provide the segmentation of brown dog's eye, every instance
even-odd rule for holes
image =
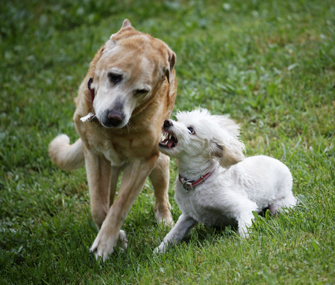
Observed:
[[[135,93],[138,95],[140,95],[148,93],[149,91],[145,89],[137,89],[139,90],[135,90]]]
[[[108,73],[108,77],[111,83],[115,84],[119,83],[122,79],[122,75],[113,73]]]
[[[191,135],[194,135],[195,134],[195,130],[191,127],[188,127],[188,129]]]

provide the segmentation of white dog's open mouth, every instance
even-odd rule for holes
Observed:
[[[178,141],[175,135],[171,132],[169,132],[165,130],[163,130],[160,143],[159,144],[160,147],[162,147],[166,148],[171,149],[177,146],[178,142]]]

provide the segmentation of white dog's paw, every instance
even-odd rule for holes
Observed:
[[[239,227],[238,230],[239,235],[243,238],[247,238],[245,239],[249,238],[249,235],[247,227],[243,226],[245,227]]]
[[[160,246],[156,247],[153,252],[155,254],[162,254],[166,252],[167,250],[167,245],[165,243],[161,243]]]
[[[90,252],[92,252],[97,260],[101,257],[103,261],[106,261],[109,257],[112,252],[113,254],[114,248],[118,245],[123,250],[127,249],[127,245],[128,241],[125,233],[122,229],[116,237],[110,236],[107,234],[103,232],[105,231],[100,230],[91,248],[90,247]]]

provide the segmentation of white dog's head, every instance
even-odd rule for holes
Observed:
[[[178,121],[168,120],[164,122],[161,142],[159,144],[160,151],[172,157],[189,161],[191,163],[193,158],[202,158],[206,160],[218,159],[220,165],[227,168],[239,162],[244,159],[243,151],[245,146],[238,138],[240,133],[238,125],[226,116],[221,116],[211,115],[209,111],[205,109],[199,109],[189,112],[179,112],[176,116]]]

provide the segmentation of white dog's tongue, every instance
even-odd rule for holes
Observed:
[[[178,142],[174,135],[173,134],[166,131],[163,131],[161,136],[161,140],[159,144],[162,148],[163,146],[169,149],[171,149],[175,147],[178,143]]]
[[[165,140],[160,142],[160,144],[165,146],[170,149],[176,145],[175,141],[174,140],[166,139]]]
[[[173,144],[174,146],[174,141],[170,140],[169,140],[167,145],[170,150],[172,147]]]

